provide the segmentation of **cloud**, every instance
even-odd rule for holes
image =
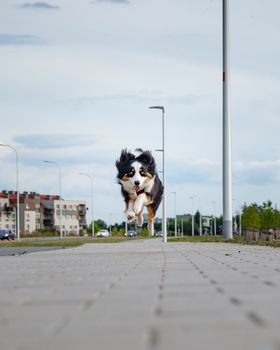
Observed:
[[[35,2],[33,3],[25,3],[19,6],[20,8],[29,9],[35,9],[52,10],[57,10],[61,8],[59,6],[55,6],[50,4],[46,2]]]
[[[122,4],[130,4],[130,1],[128,0],[97,0],[94,2],[90,2],[93,3],[101,3],[101,2],[105,3],[108,2],[106,3]]]
[[[166,96],[158,94],[144,94],[140,93],[138,94],[125,94],[105,95],[84,97],[80,97],[76,98],[71,101],[75,106],[90,105],[99,102],[108,101],[112,102],[116,101],[125,101],[127,102],[153,104],[154,103],[164,103],[180,105],[193,105],[198,103],[203,100],[207,99],[211,95],[188,94],[182,95]]]
[[[280,179],[279,177],[280,169],[280,159],[275,160],[259,161],[243,162],[245,161],[234,162],[233,167],[234,181],[239,184],[243,183],[245,184],[249,184],[258,186],[262,186],[267,185],[273,183],[279,183]]]
[[[0,34],[0,45],[43,45],[45,42],[45,40],[37,36],[33,35],[23,35],[5,34]]]
[[[81,146],[85,146],[92,145],[95,140],[92,135],[72,134],[31,134],[27,135],[17,136],[13,139],[16,143],[29,149],[60,149]]]
[[[170,183],[183,184],[193,184],[208,185],[206,184],[216,185],[221,183],[220,173],[220,169],[221,165],[216,161],[210,159],[206,159],[186,160],[177,158],[176,161],[173,157],[173,160],[167,158],[167,163],[169,168],[168,173],[168,178]]]

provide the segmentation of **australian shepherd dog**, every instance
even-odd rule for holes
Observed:
[[[147,207],[148,215],[148,231],[150,236],[154,236],[154,218],[161,201],[163,193],[163,185],[157,174],[155,161],[150,151],[143,151],[141,148],[136,150],[137,154],[132,153],[126,149],[121,151],[120,157],[116,162],[116,166],[118,170],[117,178],[118,182],[121,186],[121,190],[126,204],[125,212],[129,221],[137,220],[137,224],[141,227],[143,223],[143,214],[142,214],[144,207]]]

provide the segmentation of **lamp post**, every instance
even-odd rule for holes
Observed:
[[[229,51],[229,13],[228,0],[223,0],[223,70],[223,223],[224,239],[233,239],[232,226],[232,185],[231,142],[231,126],[230,103],[230,86]]]
[[[175,237],[177,237],[177,217],[176,202],[176,192],[172,192],[173,195],[174,193],[174,205],[175,215],[174,230]]]
[[[95,234],[94,229],[94,217],[93,200],[93,179],[91,175],[86,173],[79,173],[79,175],[85,176],[90,179],[91,187],[91,201],[92,217],[92,237],[93,239]]]
[[[19,164],[18,153],[15,147],[12,146],[7,144],[0,144],[0,146],[5,147],[7,147],[11,149],[15,152],[16,160],[16,179],[17,197],[17,207],[16,212],[17,216],[16,221],[16,226],[17,240],[19,243],[20,239],[20,230],[19,211]]]
[[[194,236],[194,220],[193,205],[193,199],[194,199],[192,195],[190,198],[192,201],[192,236]]]
[[[60,239],[64,238],[63,237],[62,226],[62,206],[61,183],[61,169],[60,165],[56,162],[54,161],[44,160],[45,163],[53,164],[58,167],[59,173],[59,194],[60,198],[59,203],[60,208],[59,215],[59,221],[60,235]]]
[[[162,114],[162,160],[163,166],[162,164],[163,178],[163,185],[164,189],[162,206],[163,210],[162,219],[163,242],[167,243],[167,232],[166,213],[166,186],[165,177],[166,173],[165,168],[165,129],[164,131],[165,120],[164,116],[165,114],[165,110],[163,106],[151,106],[150,109],[156,109],[161,110]]]

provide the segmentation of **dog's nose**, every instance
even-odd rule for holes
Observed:
[[[135,186],[139,186],[140,185],[140,181],[135,181]]]

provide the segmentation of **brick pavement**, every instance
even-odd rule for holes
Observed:
[[[280,350],[280,250],[266,247],[208,243],[163,243],[158,239],[152,240],[131,241],[117,244],[88,244],[74,249],[58,250],[14,256],[0,257],[0,350],[53,350],[92,349],[105,350],[132,349],[151,350],[155,349],[224,350],[238,349],[255,350]]]

